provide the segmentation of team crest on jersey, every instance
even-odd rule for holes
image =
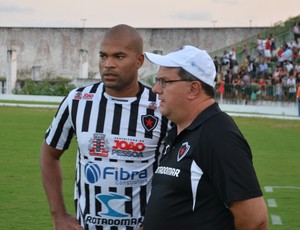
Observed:
[[[189,146],[188,142],[186,142],[182,144],[178,152],[177,159],[177,161],[179,161],[186,155],[190,148],[190,144]]]
[[[90,139],[89,144],[89,150],[90,156],[94,156],[107,157],[108,155],[109,150],[109,146],[106,139],[105,138],[106,135],[101,133],[94,133],[93,136],[94,137]]]
[[[158,118],[152,115],[148,114],[149,115],[142,115],[141,120],[142,118],[142,123],[143,127],[148,131],[151,131],[156,127],[158,122]]]

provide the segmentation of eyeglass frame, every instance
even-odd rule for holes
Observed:
[[[166,80],[163,78],[157,78],[156,76],[155,80],[155,84],[156,84],[158,83],[161,88],[165,88],[167,83],[180,82],[184,81],[187,82],[196,81],[194,80],[186,80],[182,79],[174,80]]]

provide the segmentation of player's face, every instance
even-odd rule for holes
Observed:
[[[99,66],[101,78],[105,85],[107,93],[111,95],[116,97],[121,96],[135,96],[138,85],[137,81],[138,75],[138,70],[142,65],[144,58],[143,54],[137,54],[132,47],[130,38],[125,37],[124,40],[114,39],[112,38],[108,39],[104,39],[101,45]],[[133,93],[135,95],[130,95]]]

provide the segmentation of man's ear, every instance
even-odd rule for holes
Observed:
[[[198,81],[192,81],[190,85],[190,89],[189,96],[191,99],[198,97],[202,91],[202,87],[200,82]]]
[[[137,57],[137,67],[138,69],[141,68],[144,62],[144,54],[139,54]]]

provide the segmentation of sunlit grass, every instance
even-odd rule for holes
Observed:
[[[55,109],[39,109],[15,107],[0,107],[0,129],[1,151],[0,174],[0,229],[49,230],[53,229],[48,205],[41,181],[39,165],[39,153],[44,134],[50,123],[56,111]],[[252,148],[254,163],[259,180],[264,193],[265,200],[275,198],[278,208],[268,208],[270,215],[277,215],[281,217],[283,225],[278,226],[270,224],[270,230],[293,229],[300,229],[299,215],[300,211],[300,190],[294,189],[275,188],[272,193],[265,192],[264,186],[289,186],[300,187],[300,172],[299,168],[300,160],[299,146],[300,128],[300,121],[281,120],[275,119],[248,118],[234,117],[235,120]],[[70,149],[62,158],[62,162],[64,177],[64,190],[67,207],[70,212],[74,214],[73,197],[76,146],[75,138]]]

